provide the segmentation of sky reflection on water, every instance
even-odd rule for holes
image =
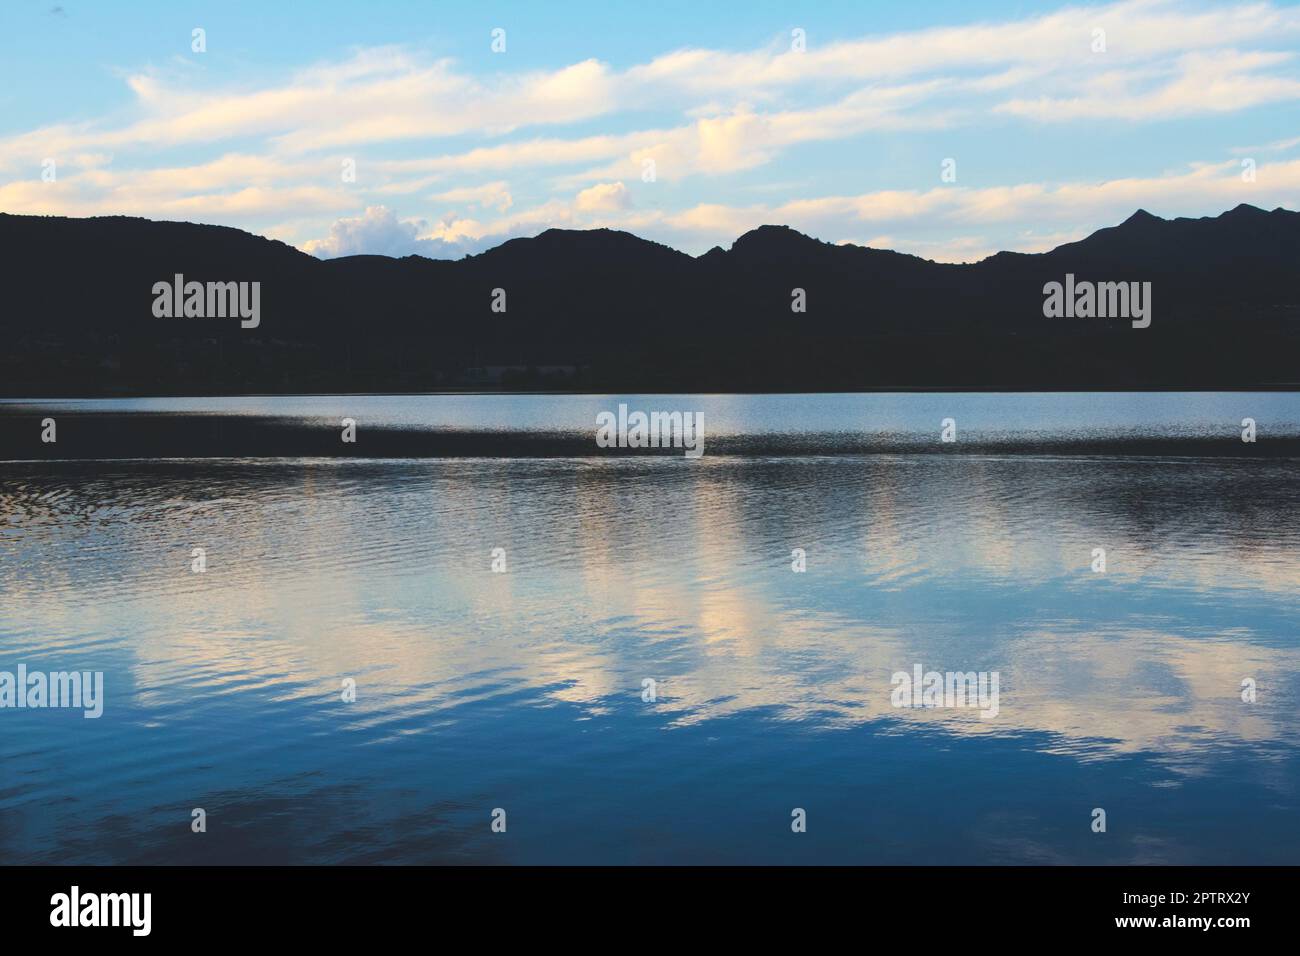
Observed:
[[[719,458],[6,464],[0,472],[0,668],[104,670],[108,704],[100,721],[64,711],[0,710],[0,856],[8,862],[461,862],[1280,863],[1298,860],[1300,539],[1296,460],[1119,459],[1023,456],[852,455],[811,459]],[[889,674],[913,667],[1001,673],[1000,715],[986,722],[970,711],[892,708]],[[207,809],[209,833],[190,834],[190,808]],[[189,572],[191,547],[208,549],[208,573]],[[791,808],[808,809],[808,833],[790,833]],[[508,833],[489,832],[492,808],[508,809]],[[491,548],[506,548],[509,573],[491,573]],[[1259,680],[1258,702],[1240,701],[1241,678]],[[1088,829],[1095,806],[1108,809],[1108,833]],[[1107,548],[1107,573],[1090,571],[1092,548]],[[341,678],[357,679],[356,703],[339,700]],[[790,572],[793,547],[807,549],[807,573]],[[658,681],[658,702],[641,701],[645,677]]]

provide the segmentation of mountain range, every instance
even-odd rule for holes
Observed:
[[[1163,219],[1140,210],[1120,224],[1041,254],[1003,252],[972,264],[945,264],[886,250],[822,242],[784,226],[762,226],[696,258],[619,230],[549,230],[457,261],[369,256],[321,260],[281,243],[227,227],[122,217],[74,218],[0,215],[0,393],[11,396],[424,391],[451,389],[610,391],[815,391],[890,388],[1054,389],[1205,387],[1294,387],[1300,380],[1300,213],[1241,205],[1216,217]],[[157,318],[154,287],[180,274],[186,282],[260,282],[260,318],[255,328],[243,328],[238,318]],[[1046,284],[1072,282],[1150,283],[1151,325],[1140,329],[1124,318],[1050,318],[1043,314]]]

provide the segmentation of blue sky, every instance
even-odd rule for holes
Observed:
[[[1241,202],[1295,208],[1300,197],[1300,9],[1294,5],[1143,0],[1110,4],[914,3],[662,3],[450,4],[391,2],[310,4],[137,2],[127,5],[7,1],[0,13],[0,212],[72,215],[126,214],[234,225],[325,256],[369,252],[456,257],[547,228],[619,227],[696,254],[765,222],[786,223],[825,240],[889,247],[947,261],[971,261],[1001,249],[1039,251],[1121,220],[1140,206],[1164,216],[1216,214]],[[192,50],[193,29],[205,30],[205,51]],[[505,30],[505,51],[491,49],[496,28]]]

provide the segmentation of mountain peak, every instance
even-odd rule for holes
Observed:
[[[530,261],[545,268],[574,263],[593,264],[630,263],[647,256],[655,260],[673,260],[688,261],[690,257],[670,247],[625,231],[606,228],[582,229],[549,228],[532,237],[517,237],[469,258],[482,262],[496,262],[506,260]]]
[[[1121,224],[1125,226],[1130,225],[1145,224],[1164,221],[1163,219],[1152,214],[1143,208],[1139,208]]]
[[[764,224],[739,236],[732,245],[730,252],[744,256],[764,258],[775,255],[787,255],[796,251],[804,251],[828,244],[804,234],[788,226]]]
[[[777,242],[786,241],[817,241],[787,225],[763,224],[742,234],[736,241],[737,243],[749,241]]]

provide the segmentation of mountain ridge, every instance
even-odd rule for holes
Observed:
[[[892,387],[1063,388],[1292,386],[1300,347],[1300,301],[1293,265],[1300,260],[1300,213],[1241,204],[1214,217],[1162,219],[1143,209],[1082,239],[1038,253],[1000,252],[971,263],[943,263],[891,250],[820,240],[787,226],[766,223],[696,257],[622,230],[548,229],[457,260],[360,255],[323,260],[276,240],[229,227],[125,217],[0,216],[0,271],[9,273],[0,318],[8,347],[0,358],[0,392],[9,395],[209,392],[410,391],[480,387],[591,390],[837,390]],[[1069,274],[1082,281],[1151,283],[1154,322],[1144,330],[1113,319],[1048,319],[1043,313],[1044,286]],[[165,319],[151,314],[152,287],[179,274],[197,282],[258,281],[262,316],[254,329],[226,319]]]
[[[361,253],[325,258],[316,256],[288,243],[237,227],[183,220],[160,220],[120,214],[84,217],[11,213],[0,211],[0,221],[7,219],[99,223],[139,223],[159,226],[198,227],[225,232],[260,240],[298,253],[307,258],[325,262],[362,258],[401,260],[418,259],[433,262],[461,262],[467,259],[477,259],[514,244],[526,244],[559,236],[584,236],[625,238],[696,260],[703,259],[716,251],[734,251],[737,245],[774,233],[786,234],[824,246],[885,252],[917,259],[937,265],[974,266],[997,256],[1019,255],[1032,256],[1045,255],[1105,233],[1135,224],[1156,223],[1198,223],[1219,221],[1234,217],[1300,217],[1300,213],[1280,207],[1268,210],[1244,202],[1215,216],[1165,218],[1140,208],[1117,225],[1101,227],[1083,239],[1037,252],[998,250],[980,259],[967,262],[945,262],[910,253],[849,242],[829,242],[783,224],[761,224],[739,235],[726,250],[717,245],[695,256],[668,245],[627,231],[603,227],[584,229],[550,227],[532,236],[512,237],[491,248],[456,259],[435,258],[416,253],[393,257],[383,253]]]

